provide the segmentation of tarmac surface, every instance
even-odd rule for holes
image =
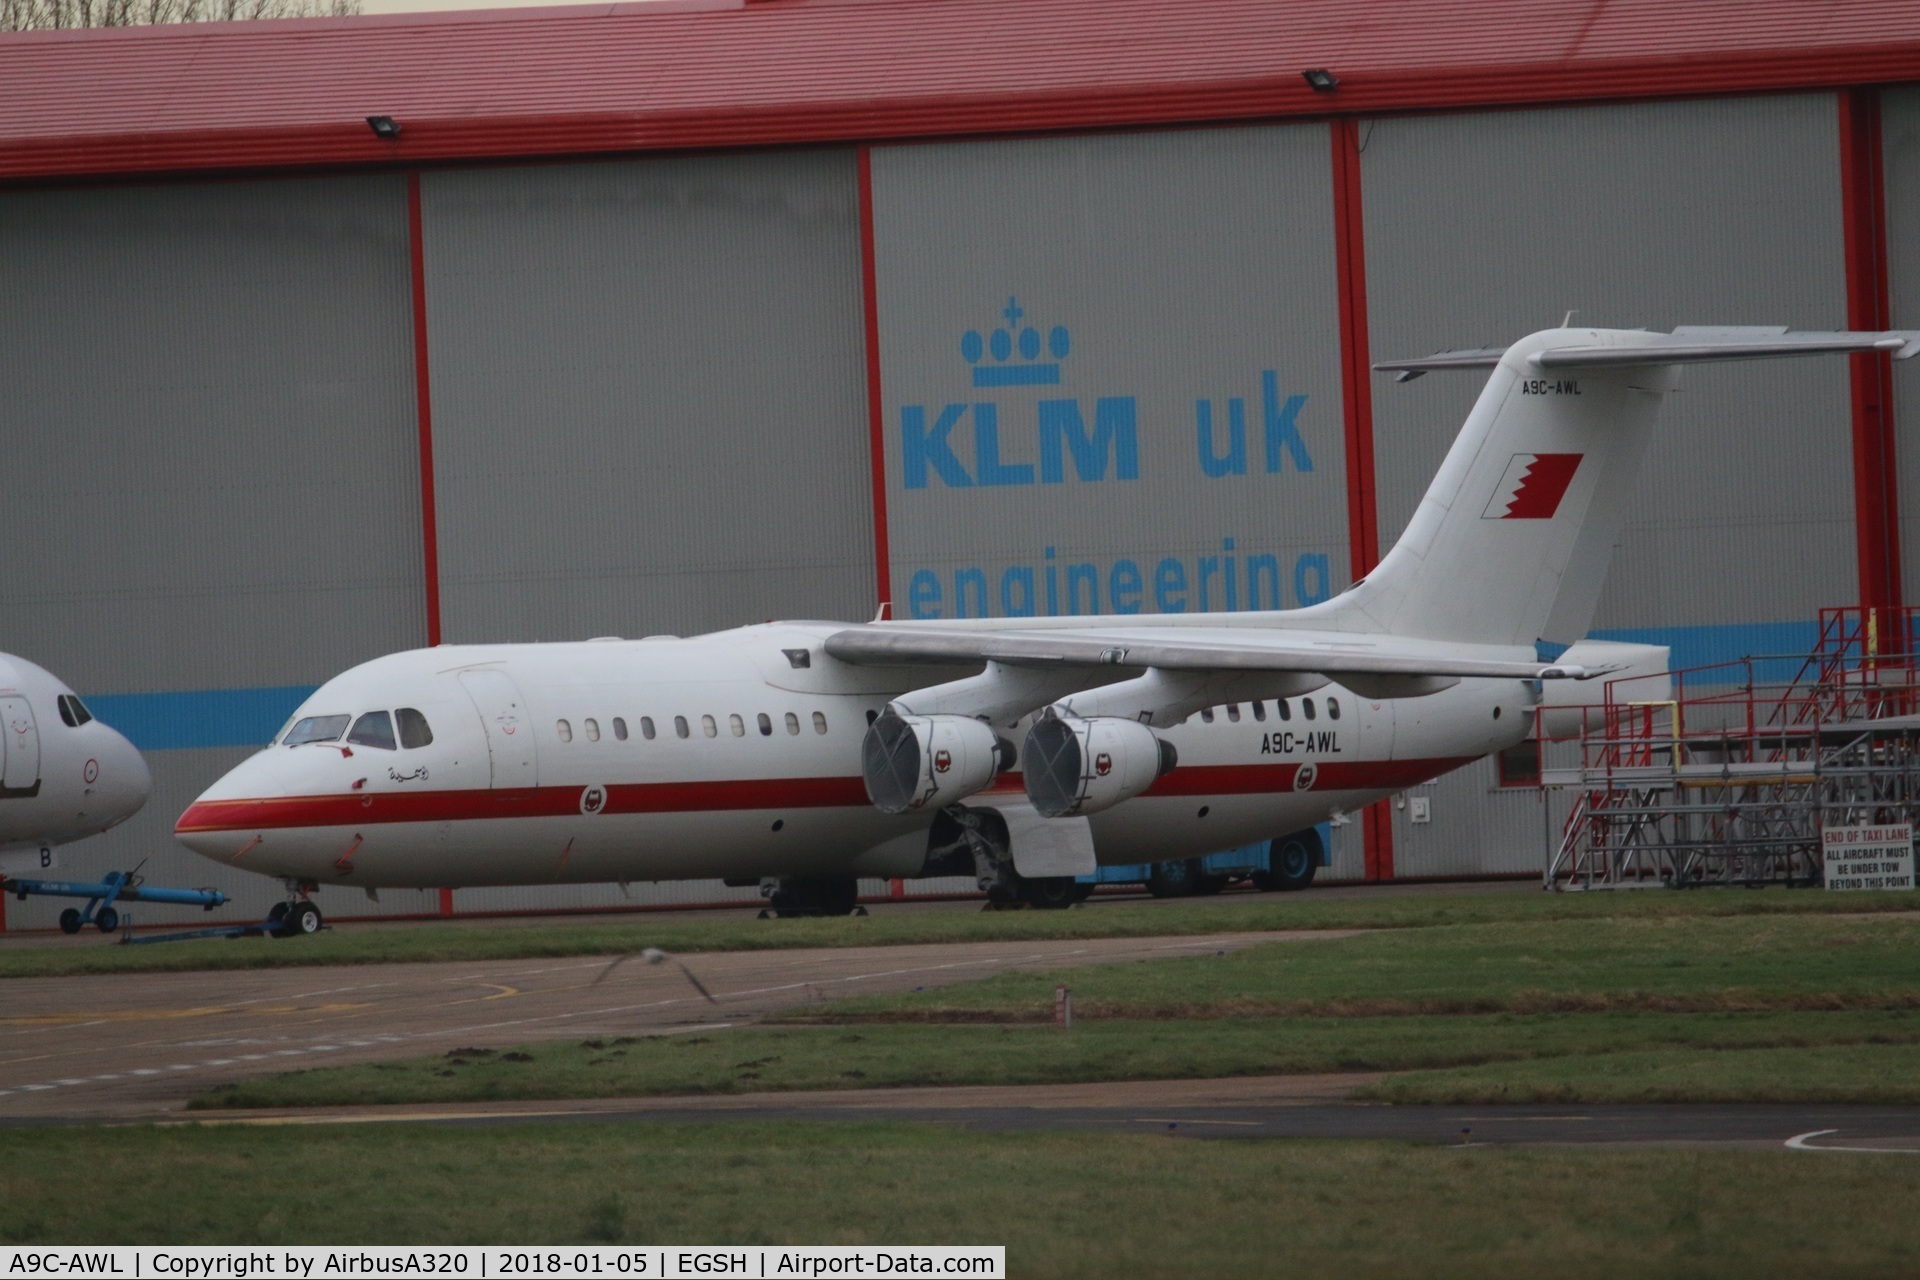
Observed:
[[[770,1012],[846,996],[905,992],[978,978],[1009,969],[1053,968],[1207,954],[1271,942],[1329,945],[1354,931],[1235,932],[1194,937],[970,943],[699,954],[684,962],[716,1000],[710,1004],[678,966],[613,956],[9,979],[0,988],[0,1125],[53,1117],[81,1121],[158,1119],[182,1112],[188,1099],[219,1084],[307,1067],[420,1057],[468,1046],[494,1047],[547,1040],[707,1030],[751,1023]]]

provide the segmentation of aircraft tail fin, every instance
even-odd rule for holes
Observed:
[[[1492,368],[1488,382],[1402,537],[1375,569],[1341,596],[1309,610],[1317,625],[1451,640],[1520,645],[1577,641],[1589,627],[1615,543],[1629,510],[1653,424],[1684,363],[1835,353],[1886,352],[1904,360],[1920,351],[1920,332],[1794,333],[1784,328],[1694,327],[1670,333],[1563,328],[1536,333],[1501,351],[1455,352],[1374,366],[1410,378],[1438,369]]]

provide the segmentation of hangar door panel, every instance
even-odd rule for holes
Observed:
[[[6,439],[11,541],[0,597],[13,650],[57,657],[61,677],[98,694],[311,686],[353,663],[425,640],[405,180],[384,176],[78,189],[0,194],[0,294],[12,322],[0,352],[0,434]]]
[[[893,614],[913,618],[1178,612],[1290,607],[1328,597],[1348,580],[1345,484],[1328,128],[1314,125],[874,148],[872,174]]]
[[[856,174],[853,152],[825,150],[425,174],[422,180],[444,633],[450,641],[557,640],[607,634],[692,633],[776,617],[871,617],[874,596]]]
[[[1828,94],[1377,120],[1361,127],[1371,355],[1376,360],[1508,341],[1559,323],[1571,308],[1576,324],[1667,329],[1677,324],[1787,324],[1802,328],[1840,327],[1846,316],[1835,98]],[[1855,578],[1847,361],[1799,360],[1688,368],[1664,410],[1594,623],[1597,630],[1689,627],[1706,648],[1676,653],[1681,662],[1776,650],[1752,625],[1813,619],[1818,607],[1852,598]],[[1381,545],[1397,539],[1485,380],[1472,373],[1397,383],[1376,377],[1373,393]]]

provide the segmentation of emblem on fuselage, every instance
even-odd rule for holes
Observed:
[[[935,772],[944,774],[951,769],[951,756],[949,750],[941,749],[935,752],[933,760]]]
[[[1297,771],[1293,781],[1293,788],[1297,791],[1306,791],[1312,788],[1317,776],[1317,766],[1311,761],[1302,765]]]
[[[1110,774],[1112,767],[1112,759],[1110,754],[1102,752],[1095,757],[1095,771],[1098,776],[1104,777]]]
[[[580,799],[580,812],[588,816],[602,812],[607,802],[607,792],[605,787],[600,785],[592,785],[583,789]]]

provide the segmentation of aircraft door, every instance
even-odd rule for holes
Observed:
[[[489,754],[491,786],[495,788],[531,788],[538,784],[537,754],[534,723],[519,689],[505,672],[497,669],[475,669],[458,673],[462,686],[475,705],[484,726]]]
[[[0,696],[0,737],[5,743],[0,749],[4,754],[4,763],[0,765],[0,794],[17,796],[37,794],[40,775],[40,750],[35,720],[28,701],[18,696]]]

